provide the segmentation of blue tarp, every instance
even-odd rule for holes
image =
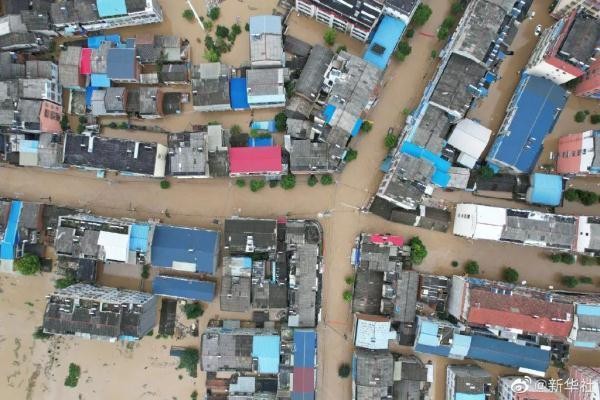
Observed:
[[[101,43],[106,41],[114,43],[116,45],[120,45],[121,41],[120,35],[116,34],[111,34],[113,35],[101,35],[89,37],[87,40],[87,47],[95,49],[99,48]]]
[[[219,242],[219,237],[218,232],[205,230],[164,225],[156,225],[154,233],[151,250],[151,264],[157,267],[172,268],[174,263],[181,263],[194,264],[196,272],[214,274],[216,267],[216,260]]]
[[[355,123],[351,132],[351,136],[353,137],[357,136],[359,132],[363,122],[363,120],[359,118]]]
[[[401,151],[414,157],[423,159],[429,161],[434,166],[435,170],[431,179],[433,183],[441,187],[446,187],[450,179],[448,172],[451,166],[450,162],[441,158],[441,157],[422,147],[410,142],[404,142],[401,147]]]
[[[393,159],[392,157],[388,155],[382,162],[380,165],[380,170],[385,173],[386,173],[390,170]]]
[[[153,279],[152,288],[153,294],[169,297],[198,301],[210,302],[214,299],[215,293],[215,282],[202,281],[177,277],[163,276],[159,276]]]
[[[538,173],[534,173],[531,178],[531,191],[528,200],[531,204],[536,204],[552,206],[556,206],[560,204],[562,199],[563,185],[563,181],[561,175],[557,175]]]
[[[236,110],[245,109],[249,109],[248,99],[247,92],[247,83],[246,78],[232,78],[230,81],[230,93],[231,105],[232,109]]]
[[[280,341],[280,337],[275,335],[258,335],[253,336],[252,351],[252,356],[258,359],[258,372],[268,374],[277,374],[279,370]]]
[[[316,337],[316,332],[311,329],[296,329],[293,334],[294,342],[294,368],[315,368]]]
[[[251,124],[251,129],[257,130],[261,130],[271,132],[269,133],[277,132],[276,126],[274,120],[269,120],[267,121],[253,121]]]
[[[139,251],[144,253],[147,251],[150,226],[147,224],[132,224],[130,232],[130,238],[129,251]]]
[[[322,113],[324,117],[325,122],[328,123],[330,122],[336,109],[335,105],[327,104],[324,109]]]
[[[513,110],[507,114],[508,119],[512,116],[510,124],[501,131],[497,137],[487,158],[487,162],[512,169],[516,172],[528,173],[532,171],[542,151],[544,139],[552,130],[567,100],[567,93],[565,89],[544,78],[529,76],[524,72],[512,98]]]
[[[95,90],[99,87],[89,86],[86,89],[86,105],[88,108],[91,107],[92,96],[94,91]]]
[[[250,137],[248,141],[248,146],[251,147],[268,147],[273,146],[273,141],[272,137],[260,137],[258,138]]]
[[[398,43],[406,27],[406,23],[399,19],[388,16],[384,16],[376,30],[372,40],[363,57],[363,59],[374,65],[378,68],[382,70],[386,68],[390,58]],[[383,51],[376,51],[377,49]]]
[[[93,86],[97,88],[105,88],[110,87],[110,82],[109,78],[107,74],[91,74],[91,86]]]
[[[467,357],[476,360],[498,364],[514,368],[524,368],[536,371],[544,372],[548,369],[550,361],[550,352],[533,346],[525,346],[499,339],[475,335],[471,339],[471,345]]]
[[[107,59],[107,75],[110,79],[129,80],[136,78],[136,66],[137,62],[136,57],[136,50],[133,48],[113,48],[108,50]]]
[[[15,260],[15,249],[18,243],[18,226],[23,203],[20,201],[15,200],[11,202],[10,207],[9,214],[4,234],[0,243],[0,259],[5,260]]]

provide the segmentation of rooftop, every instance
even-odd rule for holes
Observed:
[[[387,350],[389,345],[389,340],[394,340],[396,337],[396,332],[391,329],[391,324],[390,319],[382,316],[361,314],[355,314],[354,343],[356,347],[364,348],[374,350]]]
[[[444,145],[446,136],[447,136],[451,126],[452,119],[446,112],[437,107],[429,105],[424,113],[420,122],[416,128],[414,135],[410,139],[411,142],[428,150],[435,154],[440,153]]]
[[[212,107],[218,106],[228,110],[230,107],[229,79],[230,75],[230,69],[227,65],[219,63],[207,63],[197,66],[193,66],[192,73],[192,88],[193,102],[195,107],[206,107],[207,111]]]
[[[385,70],[390,59],[407,26],[405,21],[386,15],[381,19],[368,47],[363,56],[365,60],[374,65],[381,70]]]
[[[276,249],[277,239],[277,229],[275,220],[242,218],[231,218],[225,220],[224,233],[224,245],[232,253],[251,253],[256,251],[263,252]]]
[[[289,151],[290,155],[290,168],[292,172],[313,172],[333,171],[338,163],[331,158],[329,154],[329,144],[321,142],[312,142],[308,140],[293,140]]]
[[[393,385],[393,366],[394,362],[392,354],[386,350],[373,351],[357,348],[354,353],[355,374],[354,378],[354,382],[357,386],[372,387],[379,387],[386,388]]]
[[[585,64],[591,64],[591,60],[595,54],[600,38],[600,24],[597,19],[593,18],[582,13],[577,15],[558,51],[558,55],[568,60],[575,61],[575,63],[582,62]]]
[[[357,22],[362,29],[370,30],[377,21],[383,7],[383,2],[380,0],[347,0],[342,3],[336,0],[320,0],[320,4],[340,14],[345,17]]]
[[[186,177],[187,176],[200,177],[209,175],[208,164],[206,134],[202,132],[193,132],[189,133],[184,133],[170,134],[168,138],[169,148],[169,174],[176,176]]]
[[[317,300],[318,283],[319,247],[317,244],[308,244],[303,244],[297,245],[295,253],[290,262],[290,275],[295,281],[295,285],[290,285],[289,297],[290,299],[288,323],[290,326],[301,327],[315,327],[317,322],[317,311],[318,307]]]
[[[252,65],[260,66],[275,65],[283,66],[284,62],[284,58],[282,36],[282,21],[280,16],[268,15],[251,16],[249,23],[250,41],[250,56]]]
[[[271,146],[269,147],[238,147],[229,149],[230,174],[280,174],[282,170],[281,157],[281,146]]]
[[[307,99],[315,101],[320,91],[328,66],[333,58],[334,54],[330,49],[320,45],[315,45],[310,52],[310,54],[297,82],[295,88],[295,93],[301,95]]]
[[[108,50],[107,57],[107,73],[110,79],[115,80],[132,80],[137,79],[137,65],[136,52],[134,48],[112,48]]]
[[[193,279],[165,276],[157,276],[152,281],[152,293],[161,296],[194,301],[210,302],[214,299],[215,291],[215,282],[202,281]]]

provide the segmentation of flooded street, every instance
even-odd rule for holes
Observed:
[[[505,265],[518,269],[521,279],[534,286],[557,285],[561,274],[593,276],[597,283],[600,278],[600,268],[550,263],[546,252],[536,248],[482,241],[473,242],[447,234],[400,225],[358,211],[376,191],[382,176],[378,168],[386,153],[383,140],[389,127],[401,128],[404,120],[402,110],[415,108],[436,65],[430,51],[439,51],[441,44],[432,35],[449,12],[450,0],[428,1],[433,10],[430,20],[411,38],[412,53],[401,63],[393,60],[384,77],[385,86],[377,105],[366,117],[375,123],[372,132],[360,135],[351,145],[358,150],[358,159],[348,164],[335,185],[308,187],[305,177],[298,177],[297,187],[289,191],[268,187],[257,193],[238,187],[229,179],[183,180],[170,179],[172,184],[169,190],[161,189],[157,180],[128,177],[108,173],[106,179],[97,179],[94,173],[71,169],[59,171],[0,166],[0,196],[35,201],[51,196],[52,203],[89,210],[100,215],[141,219],[159,218],[168,223],[219,229],[223,219],[232,216],[317,218],[323,215],[325,268],[324,274],[322,322],[319,327],[318,398],[326,400],[351,399],[351,380],[337,377],[339,363],[351,361],[352,352],[352,314],[341,293],[347,288],[343,278],[351,274],[350,255],[354,240],[360,232],[378,232],[421,237],[430,253],[418,271],[446,274],[462,274],[462,267],[453,268],[450,263],[455,260],[462,264],[470,258],[479,262],[482,277],[498,279]],[[131,346],[68,338],[54,338],[47,341],[33,340],[31,333],[41,324],[46,295],[53,290],[52,275],[45,274],[38,277],[0,276],[0,358],[7,361],[0,365],[0,372],[7,380],[1,386],[2,397],[18,399],[119,399],[129,392],[137,399],[188,399],[194,389],[203,396],[205,377],[200,371],[198,379],[188,377],[187,372],[175,369],[177,361],[169,356],[170,345],[198,347],[199,338],[188,337],[182,340],[148,337]],[[237,124],[246,129],[251,119],[271,119],[279,109],[248,112],[196,113],[188,103],[180,115],[159,120],[134,122],[141,125],[158,126],[172,132],[188,129],[195,125],[218,121],[227,127]],[[188,22],[180,16],[187,5],[184,1],[164,0],[165,23],[145,28],[157,33],[178,34],[191,40],[193,63],[202,62],[203,45],[196,42],[195,37],[204,38],[205,33],[196,22]],[[493,130],[501,119],[517,79],[509,73],[527,60],[515,58],[515,66],[507,60],[503,77],[494,87],[487,102],[472,113]],[[248,15],[270,14],[277,1],[273,0],[226,0],[221,5],[221,17],[216,24],[231,25],[239,15],[243,26]],[[321,43],[326,26],[293,14],[289,19],[288,33],[311,43]],[[107,129],[104,135],[165,143],[167,134]],[[248,35],[243,30],[232,52],[223,57],[224,62],[237,65],[248,60]],[[201,333],[210,318],[234,318],[249,319],[252,315],[220,312],[218,298],[208,306],[199,322]],[[433,358],[436,374],[435,400],[441,399],[448,360]],[[76,390],[63,386],[69,362],[79,363],[83,372]],[[338,33],[337,44],[345,44],[352,53],[361,55],[364,45]],[[140,282],[107,276],[103,282],[135,286]],[[556,130],[567,133],[572,128],[564,112]],[[471,198],[462,193],[450,193],[445,197],[450,203]],[[145,30],[140,27],[118,30],[126,37]],[[199,14],[205,15],[203,0],[191,0]],[[537,20],[524,22],[527,36],[538,22]],[[529,41],[521,46],[524,53],[533,43]],[[486,365],[495,373],[507,370]],[[580,290],[594,290],[594,286],[582,285]],[[542,11],[548,1],[534,5]]]

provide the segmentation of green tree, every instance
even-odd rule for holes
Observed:
[[[437,57],[437,52],[436,50],[432,50],[430,54],[430,56],[432,59],[436,59]]]
[[[194,14],[192,10],[191,9],[187,9],[183,11],[182,15],[187,21],[192,22],[194,18]]]
[[[80,116],[79,115],[78,120],[80,124],[85,124],[87,123],[87,119],[86,116]]]
[[[183,306],[183,310],[185,314],[187,319],[196,319],[203,315],[204,311],[202,305],[198,302],[188,302]]]
[[[577,286],[579,283],[579,279],[578,281],[577,277],[568,275],[564,275],[561,279],[562,284],[569,288],[573,288]]]
[[[345,277],[345,283],[349,285],[354,285],[355,281],[355,279],[354,275],[349,275]]]
[[[587,276],[580,276],[578,279],[580,284],[591,284],[593,283],[593,279],[591,277]]]
[[[180,358],[180,362],[177,369],[186,369],[191,377],[197,377],[197,368],[199,361],[199,351],[194,348],[186,348],[183,352]]]
[[[340,365],[338,369],[338,376],[342,378],[346,378],[350,376],[351,370],[350,364],[344,363]]]
[[[236,135],[241,134],[241,129],[240,125],[236,124],[230,128],[230,132],[232,135]]]
[[[489,166],[487,165],[483,165],[479,170],[479,175],[484,179],[488,179],[492,178],[495,174],[494,170]]]
[[[464,6],[462,2],[458,1],[458,2],[453,3],[451,7],[451,12],[453,15],[457,15],[461,14],[464,10]]]
[[[296,179],[295,175],[291,174],[284,175],[280,182],[281,187],[285,190],[289,190],[294,188],[296,184]]]
[[[213,22],[210,20],[206,20],[202,22],[206,31],[209,32],[212,30],[213,26]]]
[[[239,24],[236,23],[232,25],[230,31],[233,35],[237,36],[238,35],[241,33],[241,28]]]
[[[264,179],[252,179],[250,182],[250,190],[253,192],[257,192],[263,188],[265,187],[266,183]]]
[[[15,270],[24,275],[33,275],[39,273],[41,266],[39,258],[35,255],[31,254],[26,254],[20,258],[15,261]]]
[[[84,132],[85,130],[85,125],[81,124],[79,124],[77,128],[77,133],[80,134]]]
[[[208,17],[212,20],[214,21],[218,19],[220,15],[220,8],[218,7],[212,7],[208,12]]]
[[[64,385],[69,387],[73,387],[73,388],[77,386],[81,371],[80,367],[77,364],[71,363],[69,365],[69,370],[67,378],[65,380]]]
[[[574,116],[574,120],[579,123],[580,123],[584,122],[587,116],[588,115],[584,112],[586,111],[578,111]]]
[[[386,135],[384,139],[384,144],[387,149],[390,150],[394,149],[397,146],[398,142],[398,136],[390,133]]]
[[[285,132],[287,128],[287,117],[285,113],[281,112],[276,115],[274,119],[275,121],[275,126],[277,130],[281,132]]]
[[[246,23],[244,28],[246,32],[249,32],[250,29],[249,24],[250,23]]]
[[[354,160],[358,157],[358,151],[351,148],[348,148],[345,155],[344,160],[344,161],[349,162],[353,161]]]
[[[454,259],[451,263],[451,266],[455,268],[459,266],[459,262],[455,260]]]
[[[161,179],[160,184],[161,189],[169,189],[171,185],[169,181],[167,180],[162,180]]]
[[[476,261],[472,260],[470,260],[465,263],[465,272],[470,275],[474,275],[479,274],[479,265]]]
[[[361,126],[360,130],[367,133],[371,131],[373,127],[373,122],[366,120],[364,120],[361,125]]]
[[[411,251],[410,256],[412,262],[417,265],[421,264],[426,257],[428,253],[426,247],[418,236],[414,236],[409,242],[410,247]]]
[[[330,185],[335,182],[334,181],[333,176],[330,174],[324,174],[323,176],[322,174],[320,181],[322,185]]]
[[[456,22],[455,18],[451,16],[447,16],[442,23],[442,26],[444,26],[449,29],[450,29],[454,26]]]
[[[339,45],[336,50],[337,55],[338,54],[342,52],[343,51],[347,51],[347,46],[345,45]]]
[[[236,180],[236,185],[240,188],[244,187],[246,184],[245,180],[240,178]]]
[[[579,256],[579,261],[581,265],[588,266],[594,265],[596,264],[596,260],[595,257],[586,255],[583,255]]]
[[[590,116],[590,121],[592,124],[596,124],[600,123],[600,114],[594,114]]]
[[[217,25],[216,29],[216,33],[217,37],[223,38],[227,38],[229,34],[229,29],[226,27],[221,25]]]
[[[415,12],[411,21],[415,26],[421,26],[425,24],[430,17],[432,13],[432,9],[427,5],[422,3],[416,8]]]
[[[564,198],[568,201],[578,201],[579,199],[579,191],[573,188],[568,188],[564,193]]]
[[[412,48],[406,40],[404,40],[399,43],[395,54],[396,58],[400,61],[404,61],[405,58],[411,53],[412,49]]]
[[[318,178],[314,175],[310,175],[307,182],[310,187],[314,187],[318,182]]]
[[[220,55],[217,51],[213,50],[208,50],[204,52],[204,57],[207,61],[212,62],[218,62],[220,59]]]
[[[60,121],[60,125],[62,130],[65,131],[69,128],[69,120],[67,115],[65,114],[63,114]]]
[[[438,30],[437,34],[437,38],[441,41],[442,41],[447,39],[450,33],[449,29],[446,27],[442,25]]]
[[[561,262],[561,254],[559,253],[554,253],[549,256],[550,260],[554,263],[557,263]]]
[[[141,277],[143,279],[148,279],[150,276],[150,265],[148,264],[144,264],[142,268]]]
[[[124,122],[119,123],[119,126],[118,124],[119,129],[128,129],[129,127],[129,126],[128,122],[122,121]]]
[[[325,32],[323,36],[324,41],[327,45],[332,46],[335,42],[337,35],[336,29],[330,28],[325,31]]]
[[[405,37],[410,39],[411,38],[414,36],[415,30],[412,28],[410,28],[406,30]]]
[[[517,270],[513,268],[509,267],[505,267],[503,271],[503,277],[504,281],[511,283],[516,283],[519,279],[519,274]]]
[[[596,193],[588,191],[579,191],[578,195],[581,202],[583,204],[587,206],[592,205],[598,202],[598,196]]]
[[[197,390],[195,390],[191,393],[190,398],[192,400],[197,400],[198,398],[198,394]]]
[[[576,260],[575,261],[575,257],[571,254],[565,252],[560,254],[561,260],[562,263],[570,265],[574,264]]]
[[[351,290],[345,290],[343,293],[343,297],[344,301],[349,302],[353,301],[352,300],[353,295]]]

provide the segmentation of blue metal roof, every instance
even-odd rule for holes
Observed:
[[[258,369],[259,373],[273,374],[277,374],[279,370],[280,341],[280,337],[275,335],[257,335],[253,337],[252,352],[252,356],[258,358]]]
[[[128,14],[126,5],[125,0],[96,0],[98,13],[100,17],[109,17],[113,16],[126,15]]]
[[[282,20],[280,16],[268,15],[259,15],[250,17],[249,22],[249,31],[250,35],[275,34],[282,35]]]
[[[388,16],[384,16],[378,26],[372,40],[363,57],[363,59],[382,70],[386,68],[390,58],[400,39],[406,28],[406,23],[399,19]],[[373,51],[376,45],[383,47],[384,51],[380,54]]]
[[[352,137],[353,137],[357,136],[363,123],[363,120],[359,118],[358,118],[353,127],[352,131],[350,132]]]
[[[336,108],[335,106],[331,104],[327,104],[324,108],[322,112],[325,122],[328,123],[330,122],[335,112]]]
[[[136,79],[136,50],[133,48],[109,48],[107,56],[107,74],[110,79]]]
[[[450,356],[456,358],[463,358],[467,356],[470,347],[471,341],[471,336],[464,335],[460,334],[454,334],[452,343],[450,351]]]
[[[489,163],[497,163],[501,166],[505,166],[519,172],[530,172],[534,167],[543,147],[543,141],[553,128],[567,99],[567,93],[565,89],[544,78],[530,76],[523,73],[520,81],[511,100],[512,105],[507,118],[512,117],[509,124],[498,135],[487,158]]]
[[[277,131],[275,121],[273,120],[268,120],[266,121],[253,121],[251,124],[251,129],[268,131],[272,133]]]
[[[430,346],[418,343],[414,346],[414,348],[415,352],[419,352],[420,353],[437,355],[445,357],[448,357],[450,352],[450,348],[447,346]]]
[[[316,332],[312,329],[296,329],[293,334],[294,344],[294,368],[315,368],[316,337]]]
[[[463,393],[457,392],[459,393],[455,393],[455,395],[454,400],[484,400],[487,398],[486,397],[485,393],[471,394]]]
[[[18,243],[18,226],[23,205],[21,201],[15,200],[11,202],[8,219],[2,240],[0,243],[0,259],[5,260],[15,260],[15,249]]]
[[[248,146],[251,147],[268,147],[273,146],[273,141],[272,137],[250,137],[248,140]]]
[[[148,224],[132,224],[130,232],[130,238],[129,251],[139,251],[144,253],[147,251],[149,235],[150,227]]]
[[[215,282],[202,281],[177,277],[159,276],[152,281],[152,293],[158,295],[169,297],[198,301],[210,302],[214,299],[215,293]]]
[[[531,183],[531,195],[529,199],[530,203],[543,205],[556,206],[560,204],[562,199],[563,185],[563,181],[561,175],[557,175],[538,173],[532,174]]]
[[[291,394],[291,400],[314,400],[315,398],[315,393],[313,392],[301,392],[293,391]]]
[[[576,310],[577,315],[584,315],[595,316],[600,317],[600,304],[593,304],[595,305],[588,304],[584,305],[582,304],[578,304]]]
[[[110,87],[110,80],[107,74],[91,74],[91,86],[95,87],[96,88],[103,88]]]
[[[151,249],[151,261],[152,265],[158,267],[171,268],[175,262],[196,264],[196,272],[214,274],[216,267],[216,258],[218,250],[219,240],[218,232],[199,229],[161,225],[155,226]]]
[[[97,89],[98,89],[97,87],[89,86],[86,89],[86,105],[87,107],[91,107],[91,103],[93,92]]]
[[[88,37],[87,42],[87,47],[96,49],[99,48],[101,43],[106,41],[114,43],[116,45],[120,45],[121,41],[120,35],[116,34],[112,34],[110,35],[101,35]]]
[[[476,360],[494,363],[514,368],[524,368],[536,371],[544,372],[548,369],[550,361],[550,352],[533,346],[526,346],[498,339],[476,335],[471,337],[471,345],[468,353],[468,357]]]
[[[248,99],[247,92],[247,83],[246,78],[232,78],[230,81],[230,92],[231,106],[233,110],[240,109],[249,109]]]
[[[450,179],[448,172],[451,166],[450,162],[441,158],[441,157],[422,147],[410,142],[404,142],[399,150],[406,154],[408,154],[416,158],[420,158],[430,162],[434,166],[435,170],[431,179],[433,183],[441,187],[446,187]]]

